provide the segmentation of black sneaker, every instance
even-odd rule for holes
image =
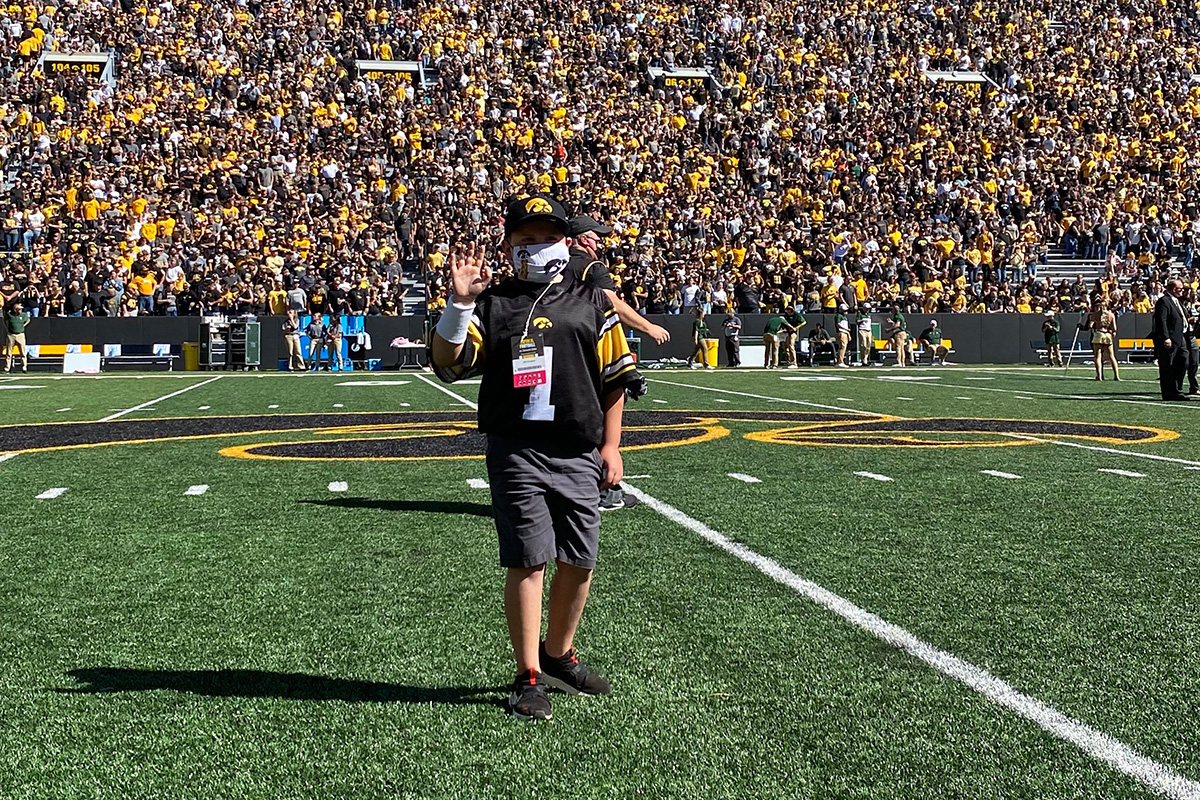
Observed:
[[[508,699],[508,707],[511,714],[516,718],[527,721],[540,720],[550,720],[552,716],[552,708],[547,692],[543,674],[528,670],[517,676],[514,681],[513,690]]]
[[[632,508],[638,505],[640,501],[634,496],[625,494],[619,487],[614,489],[606,490],[601,492],[600,506],[600,511],[608,511],[612,510]]]
[[[554,658],[548,655],[543,641],[539,648],[539,658],[543,672],[542,676],[547,686],[571,695],[609,695],[612,690],[611,684],[596,672],[581,662],[573,649],[560,658]]]

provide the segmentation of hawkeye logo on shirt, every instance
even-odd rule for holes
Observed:
[[[534,326],[539,329],[548,329],[553,327],[552,321],[545,317],[538,317],[533,322]]]

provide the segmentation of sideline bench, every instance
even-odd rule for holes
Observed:
[[[1156,358],[1154,351],[1153,341],[1147,338],[1143,339],[1127,338],[1117,340],[1117,355],[1119,361],[1121,350],[1127,351],[1127,359],[1128,363],[1140,362],[1145,363],[1155,362]]]
[[[1081,342],[1076,342],[1074,350],[1069,346],[1061,348],[1061,352],[1064,362],[1069,358],[1073,360],[1092,355],[1090,347]],[[1043,339],[1030,340],[1030,346],[1038,357],[1039,362],[1043,362],[1048,363],[1048,350]]]
[[[93,353],[93,345],[67,344],[27,344],[27,352],[30,369],[38,371],[61,371],[65,355],[69,353]],[[14,355],[14,368],[17,363],[15,353],[20,353],[20,347],[16,345]]]
[[[890,339],[881,339],[875,338],[875,353],[878,357],[879,364],[883,365],[889,357],[895,359],[897,355]],[[914,343],[913,350],[913,365],[921,365],[922,357],[928,354],[928,363],[933,364],[933,352],[911,338],[909,341]],[[955,353],[951,338],[944,338],[942,344],[947,350],[947,357]]]
[[[105,344],[102,351],[101,370],[140,369],[164,369],[172,372],[182,352],[181,346],[162,343],[155,344]]]

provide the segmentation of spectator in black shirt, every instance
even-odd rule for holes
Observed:
[[[87,306],[87,298],[85,294],[81,292],[78,281],[72,281],[67,290],[65,301],[65,307],[67,316],[72,317],[80,317],[84,316]]]

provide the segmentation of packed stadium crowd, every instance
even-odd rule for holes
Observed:
[[[435,304],[445,280],[445,252],[457,241],[490,237],[508,196],[544,191],[614,227],[602,250],[629,303],[646,312],[675,312],[697,304],[748,311],[833,310],[843,283],[879,307],[946,313],[1083,309],[1102,295],[1116,313],[1149,308],[1169,270],[1200,285],[1191,257],[1200,229],[1194,177],[1200,169],[1198,9],[1179,0],[1066,0],[777,4],[765,0],[627,4],[613,1],[229,0],[177,4],[171,0],[31,0],[0,7],[0,178],[4,278],[35,313],[89,315],[317,310],[388,314],[403,310],[404,278],[428,272]],[[45,51],[113,51],[117,68],[115,88],[82,73],[41,74],[37,59]],[[1106,278],[1047,284],[1036,276],[1049,248],[1106,261]],[[414,60],[426,66],[427,86],[408,74],[362,75],[355,59]],[[926,70],[979,71],[985,84],[938,83]],[[686,68],[707,69],[711,82],[670,78]]]

